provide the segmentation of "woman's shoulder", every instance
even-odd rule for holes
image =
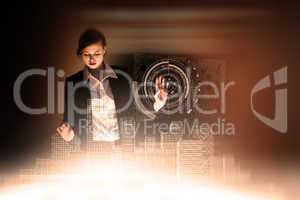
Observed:
[[[83,79],[83,70],[80,70],[76,72],[67,77],[66,78],[67,81],[82,81]]]
[[[110,66],[114,71],[118,77],[119,78],[127,78],[127,80],[129,76],[131,79],[131,75],[129,69],[123,66],[117,65],[110,65]]]

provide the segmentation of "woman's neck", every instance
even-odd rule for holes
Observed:
[[[105,65],[103,62],[100,66],[94,69],[87,67],[88,68],[88,72],[93,76],[98,79],[100,78],[100,70],[104,70],[105,69]]]

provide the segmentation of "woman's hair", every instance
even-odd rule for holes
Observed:
[[[103,33],[94,28],[90,28],[90,29],[85,30],[81,35],[79,39],[77,53],[77,55],[81,55],[82,54],[82,50],[86,47],[92,44],[96,43],[101,42],[102,46],[105,47],[106,45],[106,39]]]

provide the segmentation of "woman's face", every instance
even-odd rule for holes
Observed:
[[[103,62],[105,51],[105,47],[103,47],[101,43],[94,43],[96,44],[92,44],[84,48],[81,55],[83,61],[86,66],[92,69],[95,69],[99,67]]]

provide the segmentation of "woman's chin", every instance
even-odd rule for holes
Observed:
[[[94,64],[96,65],[91,65],[87,64],[87,67],[91,69],[95,69],[99,67],[101,65],[97,64],[99,65]]]

